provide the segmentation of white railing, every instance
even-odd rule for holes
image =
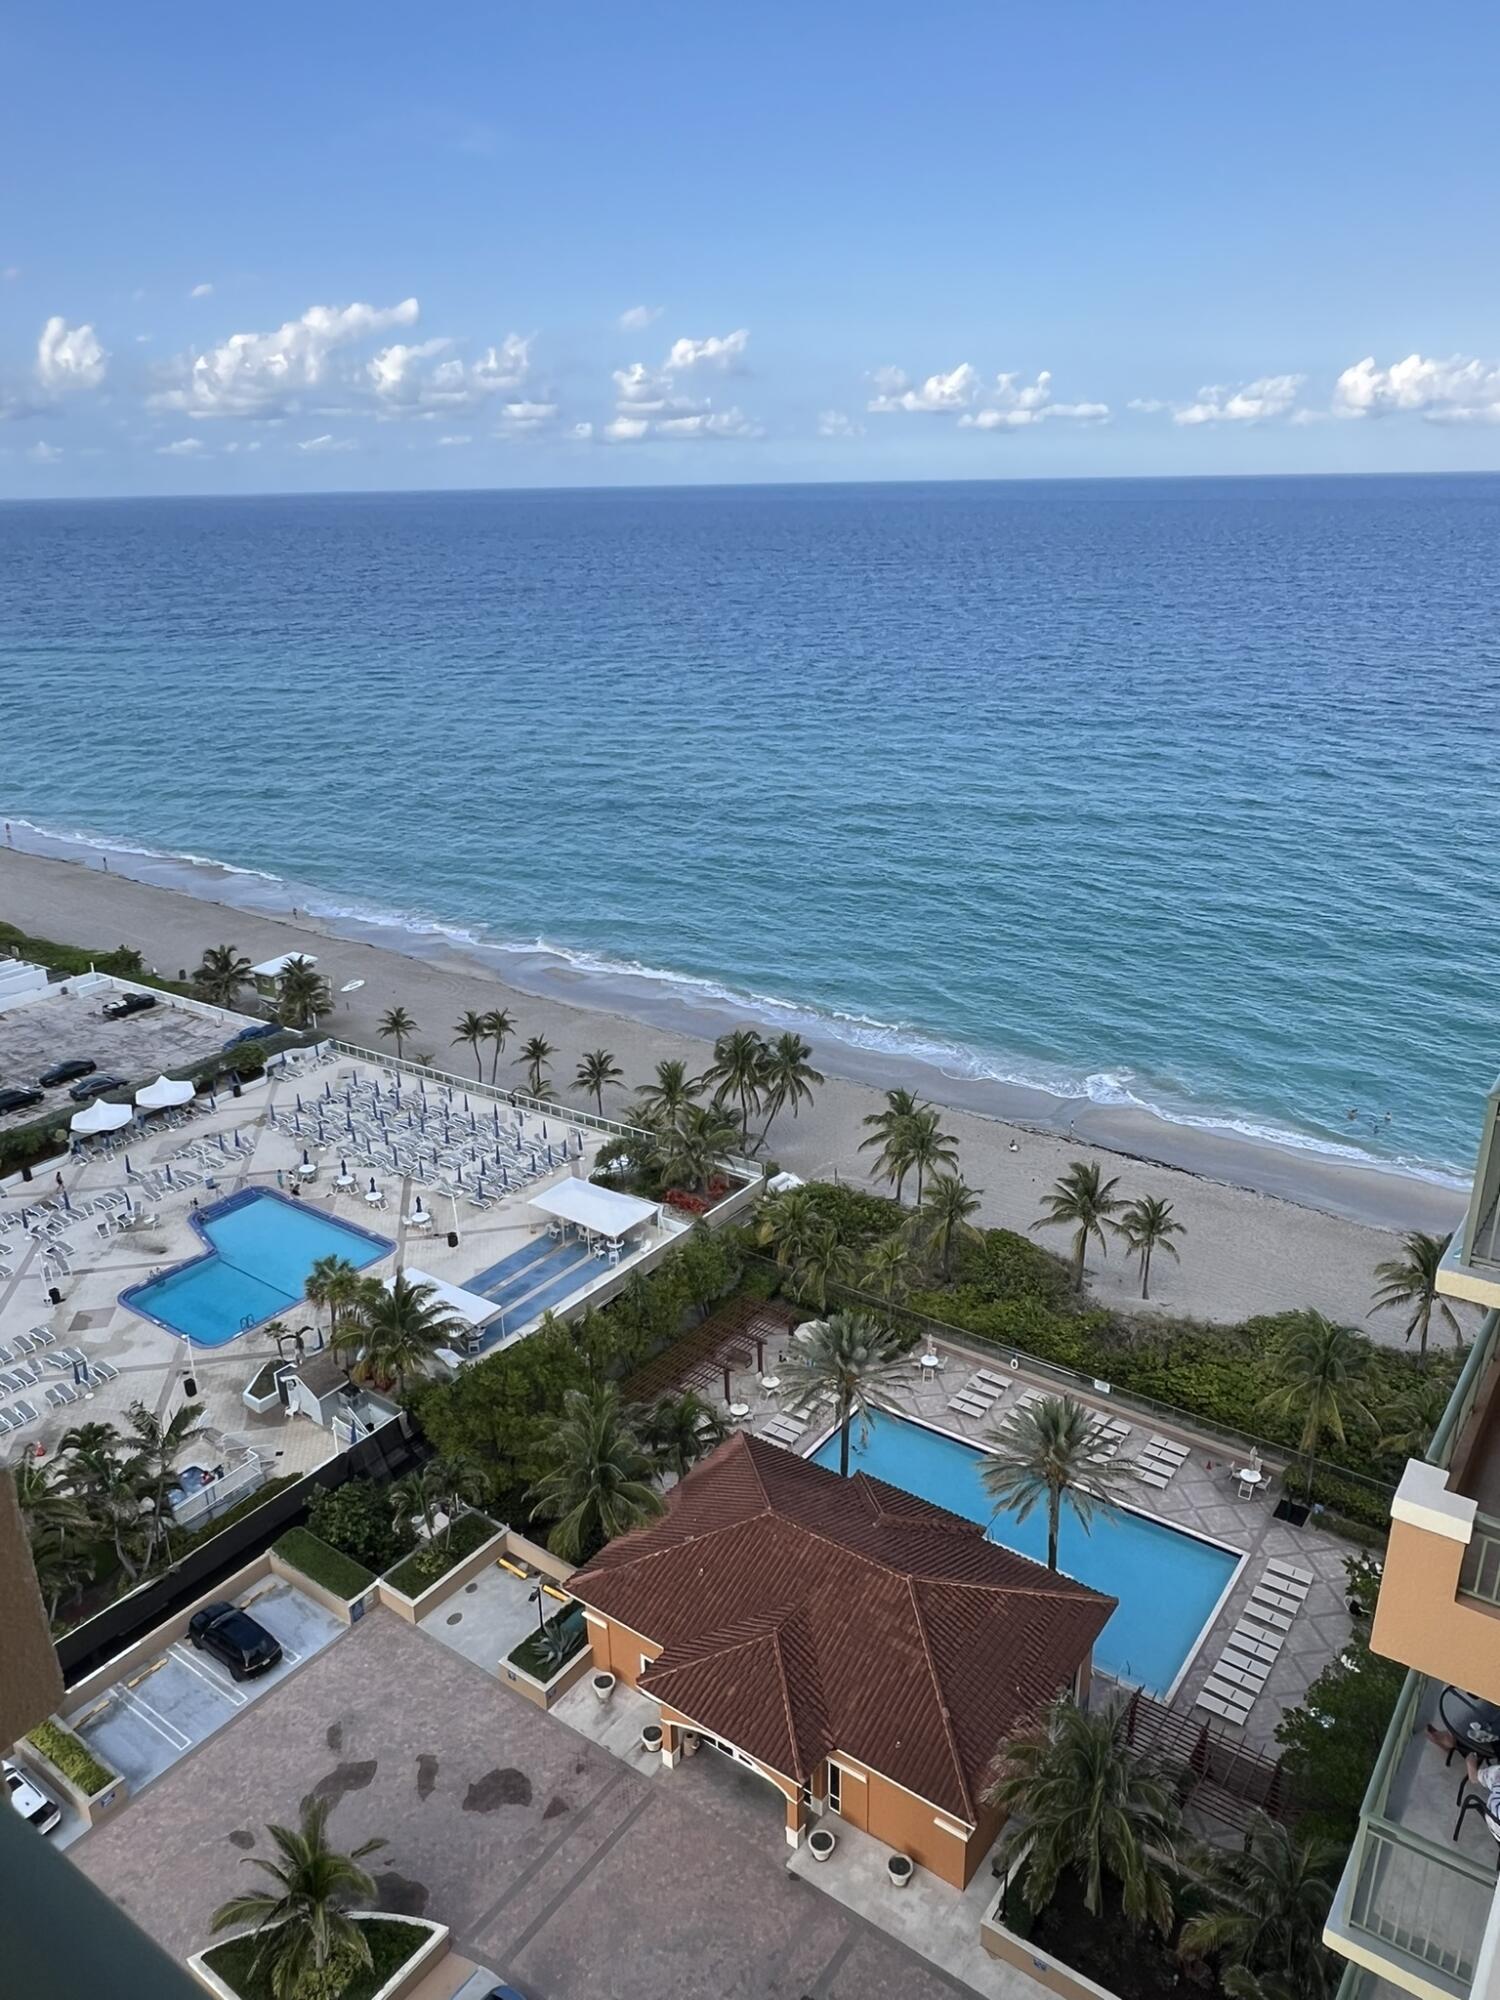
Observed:
[[[650,1142],[651,1135],[644,1129],[563,1104],[560,1100],[537,1097],[476,1078],[471,1078],[334,1038],[331,1045],[343,1056],[432,1082],[444,1088],[474,1095],[543,1117],[548,1116],[620,1138]]]
[[[225,1475],[185,1495],[172,1509],[174,1524],[180,1528],[190,1527],[220,1514],[265,1483],[266,1471],[258,1455],[252,1452],[241,1463],[226,1471]]]

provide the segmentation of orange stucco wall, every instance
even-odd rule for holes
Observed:
[[[1393,1520],[1370,1641],[1373,1650],[1439,1680],[1466,1688],[1500,1703],[1500,1611],[1457,1596],[1459,1573],[1466,1551],[1464,1545],[1400,1520]]]
[[[946,1829],[960,1825],[959,1818],[945,1814],[857,1760],[837,1753],[840,1776],[840,1815],[955,1887],[964,1889],[992,1843],[999,1824],[998,1816],[984,1812],[978,1830],[964,1838]],[[863,1771],[863,1780],[852,1774]]]

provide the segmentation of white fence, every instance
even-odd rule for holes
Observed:
[[[264,1484],[268,1475],[258,1455],[252,1451],[241,1463],[227,1470],[223,1476],[185,1495],[172,1509],[174,1522],[179,1528],[190,1527],[217,1516]]]

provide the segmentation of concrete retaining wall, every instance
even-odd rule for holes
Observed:
[[[503,1658],[498,1664],[501,1680],[524,1698],[545,1711],[581,1680],[595,1666],[591,1648],[586,1642],[579,1653],[545,1684]]]
[[[378,1582],[378,1601],[413,1626],[424,1616],[505,1553],[509,1530],[498,1526],[495,1534],[416,1597],[411,1597],[394,1587],[383,1576]]]
[[[448,1927],[424,1919],[407,1917],[396,1918],[392,1913],[373,1911],[352,1912],[356,1916],[381,1916],[427,1928],[430,1935],[396,1975],[379,1989],[373,2000],[404,2000],[448,1954],[451,1934]],[[217,2000],[240,2000],[240,1996],[208,1967],[203,1953],[195,1953],[187,1959],[188,1970],[201,1986]],[[216,1945],[231,1941],[227,1938],[215,1940]]]

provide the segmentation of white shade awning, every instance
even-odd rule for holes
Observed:
[[[479,1294],[436,1278],[431,1274],[413,1266],[404,1266],[402,1274],[409,1284],[431,1287],[437,1303],[473,1327],[482,1327],[502,1309],[493,1301]],[[393,1278],[389,1275],[381,1281],[387,1290],[392,1288]]]
[[[70,1121],[70,1131],[83,1137],[118,1130],[132,1122],[135,1113],[129,1105],[114,1103],[101,1098],[94,1101],[74,1115]]]
[[[530,1198],[530,1206],[601,1235],[615,1238],[658,1217],[660,1205],[576,1178],[569,1178]]]
[[[135,1105],[143,1109],[156,1110],[187,1104],[195,1094],[195,1087],[190,1081],[170,1079],[160,1074],[154,1082],[144,1086],[135,1093]]]
[[[299,961],[313,967],[318,962],[315,956],[307,953],[288,952],[251,967],[252,976],[258,979],[277,979],[293,961]]]

